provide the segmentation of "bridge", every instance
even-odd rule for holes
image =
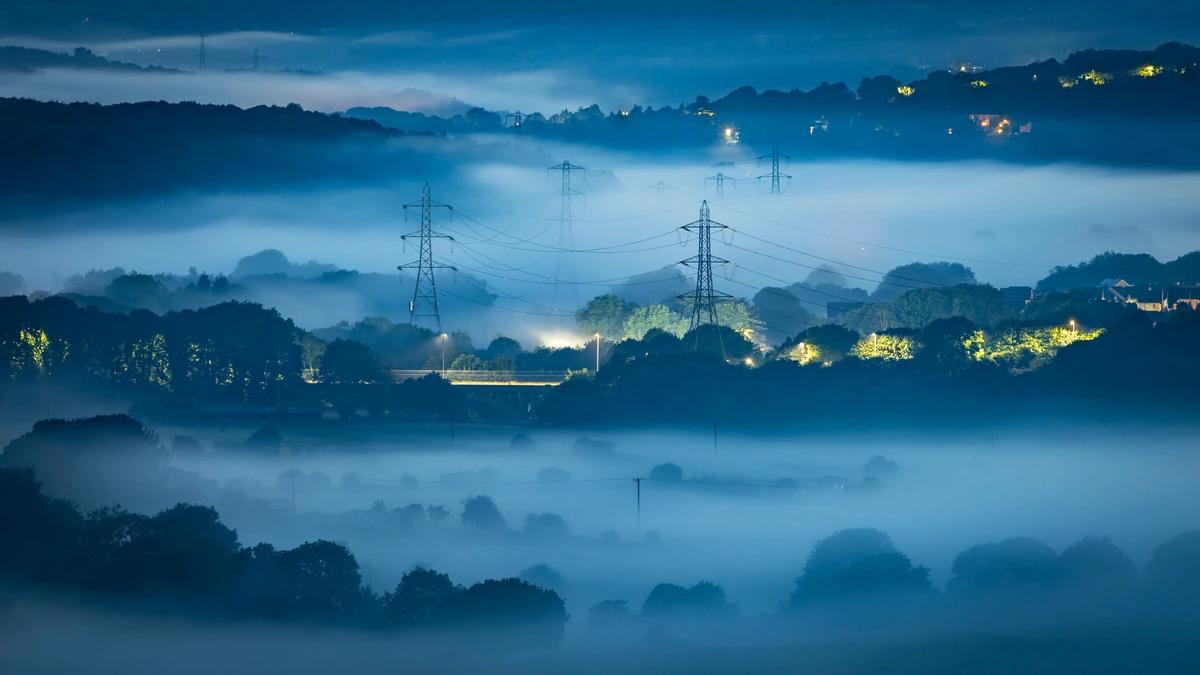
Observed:
[[[449,381],[451,385],[468,386],[555,386],[563,382],[567,375],[567,371],[534,371],[490,370],[419,369],[415,370],[391,370],[390,374],[394,381],[400,382],[409,379],[421,378],[430,374],[436,374]]]

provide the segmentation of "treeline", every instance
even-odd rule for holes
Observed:
[[[301,382],[303,355],[300,330],[276,312],[257,305],[235,302],[160,315],[141,309],[125,314],[106,313],[93,308],[82,308],[66,298],[52,297],[32,302],[22,296],[0,298],[0,362],[9,380],[31,379],[104,386],[109,385],[147,394],[169,393],[179,401],[227,401],[248,404],[279,404],[294,395]]]
[[[419,567],[407,572],[393,590],[380,595],[364,585],[354,554],[339,544],[319,540],[281,551],[266,543],[245,548],[212,508],[180,504],[149,517],[112,507],[84,513],[69,502],[44,495],[31,469],[0,470],[0,585],[27,593],[45,592],[111,607],[180,614],[216,620],[253,619],[388,631],[476,631],[473,636],[499,638],[524,647],[549,647],[560,642],[568,616],[562,598],[553,591],[516,578],[486,580],[466,587],[454,584],[446,574]],[[799,630],[824,633],[888,630],[900,634],[925,630],[1032,629],[1072,626],[1187,623],[1200,617],[1200,530],[1183,533],[1155,546],[1143,571],[1108,538],[1087,536],[1059,552],[1032,538],[1014,538],[975,545],[956,555],[944,591],[933,587],[928,567],[916,565],[880,530],[860,528],[843,530],[816,542],[780,611],[757,617],[743,617],[720,585],[704,580],[690,586],[658,583],[636,610],[620,598],[596,603],[588,612],[591,631],[695,629],[699,626],[759,625],[785,637]],[[488,527],[486,513],[471,513],[477,527]]]
[[[1191,167],[1200,161],[1200,148],[1189,131],[1188,112],[1199,104],[1200,48],[1169,42],[1152,50],[1090,50],[1074,53],[1061,62],[1054,59],[1021,66],[976,71],[966,66],[957,71],[934,71],[920,80],[904,82],[888,76],[865,77],[854,90],[843,83],[824,83],[809,91],[758,91],[747,85],[713,101],[701,95],[690,103],[656,108],[640,106],[605,113],[596,105],[550,115],[529,114],[518,129],[480,111],[448,120],[376,109],[355,109],[347,113],[404,129],[434,129],[460,133],[509,131],[571,141],[634,147],[708,147],[737,137],[760,148],[777,141],[794,157],[853,156],[935,159],[987,157],[1018,161],[1078,160],[1104,163]]]
[[[90,199],[121,198],[220,187],[245,190],[300,186],[318,181],[360,184],[380,180],[379,169],[388,166],[419,164],[431,172],[444,167],[445,160],[386,142],[402,134],[373,122],[302,110],[298,105],[239,108],[232,105],[150,102],[109,105],[46,102],[0,97],[0,115],[4,132],[0,137],[0,201],[12,209],[45,210]]]
[[[317,540],[283,551],[265,543],[245,548],[212,508],[181,504],[149,517],[113,507],[82,514],[72,503],[44,495],[31,470],[0,468],[0,584],[26,592],[39,590],[119,607],[151,608],[217,619],[263,619],[389,630],[479,630],[531,647],[550,646],[560,641],[567,616],[562,599],[554,592],[515,578],[487,580],[465,587],[454,584],[447,575],[420,567],[408,572],[393,590],[380,596],[364,585],[356,559],[343,545]]]
[[[769,616],[774,625],[760,624],[760,628],[783,635],[796,631],[799,623],[807,633],[874,633],[883,630],[902,635],[929,630],[1030,630],[1071,626],[1126,625],[1133,623],[1185,623],[1200,618],[1200,530],[1180,534],[1155,547],[1143,571],[1107,537],[1087,536],[1058,552],[1036,539],[1019,537],[974,545],[955,556],[944,591],[930,583],[930,568],[916,565],[896,547],[886,533],[871,528],[841,530],[815,544],[780,611]],[[637,609],[624,600],[605,600],[589,609],[592,630],[609,631],[620,628],[680,625],[695,629],[698,621],[725,628],[737,621],[754,621],[753,617],[742,617],[719,585],[703,580],[689,587],[670,583],[656,585]]]
[[[1087,288],[1099,291],[1100,283],[1106,279],[1123,280],[1136,286],[1147,285],[1161,286],[1178,284],[1191,285],[1200,283],[1200,251],[1192,251],[1170,261],[1161,262],[1150,254],[1131,254],[1108,251],[1076,265],[1056,266],[1049,275],[1038,282],[1037,287],[1038,291],[1064,291]]]
[[[1053,411],[1054,419],[1191,419],[1200,373],[1200,357],[1192,347],[1200,334],[1200,313],[1180,312],[1154,320],[1142,312],[1130,312],[1101,332],[1079,321],[1045,328],[1014,325],[1003,331],[986,331],[962,318],[935,321],[921,330],[899,329],[864,336],[838,326],[821,326],[806,331],[765,360],[749,340],[727,328],[703,327],[680,338],[654,330],[642,340],[620,342],[595,378],[572,378],[547,393],[537,414],[547,423],[601,425],[718,424],[741,428],[879,426],[934,424],[1022,423],[1039,419]]]

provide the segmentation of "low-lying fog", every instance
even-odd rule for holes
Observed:
[[[871,290],[878,275],[843,267],[836,262],[881,271],[916,260],[957,259],[972,267],[981,282],[997,285],[1032,285],[1055,265],[1074,263],[1106,250],[1152,253],[1167,261],[1193,248],[1196,213],[1200,213],[1195,174],[1060,166],[1035,167],[986,163],[911,163],[868,161],[791,163],[783,196],[767,197],[767,186],[754,178],[768,169],[752,160],[763,144],[738,146],[718,154],[677,157],[653,163],[639,156],[522,140],[523,163],[506,163],[506,139],[486,153],[499,158],[492,164],[463,163],[452,176],[430,176],[434,199],[454,205],[455,216],[435,212],[435,229],[456,236],[457,242],[436,242],[436,257],[474,275],[502,294],[497,304],[535,314],[564,303],[547,279],[575,280],[582,301],[607,290],[615,279],[660,268],[692,255],[671,231],[696,218],[700,199],[710,199],[713,218],[738,230],[714,244],[714,252],[736,263],[717,279],[718,288],[745,298],[780,279],[798,281],[822,261],[779,248],[755,237],[830,259],[856,284]],[[278,248],[295,261],[314,259],[361,271],[394,274],[396,265],[416,259],[416,250],[399,238],[419,226],[414,213],[406,222],[400,205],[419,199],[421,179],[411,175],[402,181],[352,187],[317,186],[294,192],[170,196],[42,216],[10,216],[0,229],[0,270],[21,273],[30,289],[58,290],[68,276],[94,268],[122,267],[144,273],[230,272],[238,258],[265,248]],[[566,159],[589,168],[585,177],[575,176],[574,230],[563,242],[567,248],[608,250],[561,255],[545,249],[558,247],[559,176],[544,167]],[[306,329],[359,318],[332,306],[295,312]],[[705,178],[719,171],[738,178],[720,198]],[[445,317],[453,328],[467,327],[472,317]],[[712,167],[717,158],[740,162],[732,166]],[[509,318],[526,323],[539,320],[530,315]],[[660,191],[651,187],[660,181],[672,186]]]
[[[591,604],[607,599],[625,599],[637,608],[654,584],[665,581],[688,585],[705,578],[720,584],[745,613],[767,612],[785,599],[814,542],[842,528],[869,526],[888,531],[901,551],[931,570],[935,587],[944,584],[955,555],[974,544],[1023,535],[1039,539],[1059,550],[1086,535],[1109,535],[1140,565],[1156,544],[1199,523],[1200,499],[1193,482],[1200,463],[1189,435],[1141,428],[1118,434],[1088,429],[950,437],[912,436],[811,437],[785,441],[736,437],[706,429],[694,434],[527,432],[533,443],[510,449],[512,430],[458,426],[451,448],[449,426],[397,431],[366,427],[335,440],[321,437],[319,428],[279,428],[294,455],[261,460],[223,453],[173,459],[174,464],[217,482],[195,493],[215,498],[224,521],[237,529],[243,544],[265,541],[287,548],[318,536],[346,543],[356,555],[368,580],[379,592],[391,588],[415,564],[433,566],[461,582],[511,575],[543,562],[562,574],[562,591],[577,629]],[[507,522],[508,533],[488,536],[463,528],[462,501],[474,495],[490,496]],[[205,448],[242,439],[251,430],[231,427],[216,433],[159,427],[165,438],[176,432],[194,434]],[[412,522],[390,511],[413,503],[447,508],[449,515],[441,523]],[[526,531],[525,517],[550,512],[566,521],[566,537],[549,527]],[[654,466],[670,462],[681,468],[681,481],[655,479]],[[639,526],[633,477],[643,477]],[[265,499],[270,507],[242,500],[240,496]],[[866,463],[879,454],[894,465]],[[584,436],[602,443],[576,444]]]

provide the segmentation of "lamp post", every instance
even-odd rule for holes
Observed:
[[[1069,321],[1069,325],[1071,330],[1073,334],[1077,333],[1076,320],[1074,319],[1070,319]]]
[[[446,353],[446,342],[448,335],[444,332],[440,334],[441,348],[441,374],[444,380],[445,377],[446,365],[445,359]]]
[[[597,332],[593,335],[596,343],[595,352],[595,373],[599,374],[598,373],[600,365],[600,344],[601,336],[599,332]]]

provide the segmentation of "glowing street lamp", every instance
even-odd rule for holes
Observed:
[[[440,334],[441,348],[441,373],[444,379],[446,368],[446,342],[448,335],[444,332]]]
[[[596,345],[595,350],[595,371],[598,375],[600,364],[600,344],[601,336],[599,332],[596,332],[594,335]]]
[[[1072,318],[1068,322],[1071,330],[1073,334],[1077,333],[1077,327],[1076,320]]]

